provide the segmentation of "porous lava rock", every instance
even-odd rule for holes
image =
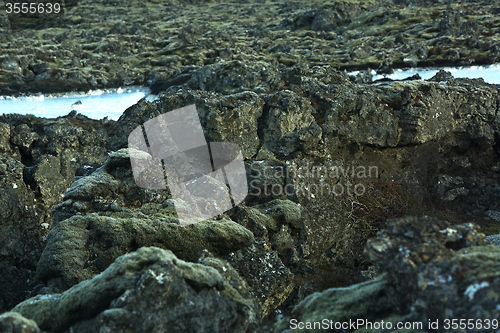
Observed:
[[[99,330],[141,332],[163,332],[167,330],[174,332],[185,332],[189,330],[220,332],[245,332],[249,324],[256,319],[258,314],[254,313],[250,300],[245,299],[214,267],[179,260],[172,252],[154,247],[143,247],[135,252],[121,256],[102,273],[88,280],[83,281],[60,294],[42,295],[36,296],[17,305],[13,310],[34,321],[44,330],[57,332],[61,331],[94,332]]]

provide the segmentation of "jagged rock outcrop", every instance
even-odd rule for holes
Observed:
[[[179,257],[186,260],[194,261],[198,259],[200,251],[205,249],[220,255],[226,255],[253,243],[254,235],[244,227],[228,219],[204,221],[185,227],[179,224],[174,207],[167,190],[158,190],[154,191],[140,188],[135,184],[130,164],[130,158],[127,149],[123,149],[110,155],[103,166],[90,175],[79,179],[68,189],[61,204],[56,207],[54,212],[55,220],[53,227],[47,238],[47,244],[37,265],[37,279],[48,285],[57,284],[56,290],[64,290],[103,271],[119,256],[145,246],[157,246],[171,250]]]
[[[496,305],[499,278],[498,263],[500,248],[496,245],[485,245],[484,235],[477,233],[474,224],[451,225],[451,223],[428,217],[407,217],[398,219],[389,220],[385,229],[375,238],[368,241],[366,252],[369,259],[377,263],[379,273],[376,278],[347,288],[334,288],[308,296],[296,306],[290,314],[267,327],[263,327],[259,331],[279,331],[301,325],[305,332],[325,332],[333,329],[360,332],[375,326],[382,332],[394,331],[399,323],[406,324],[412,333],[433,329],[438,332],[458,331],[449,317],[471,318],[476,329],[476,320],[482,317],[481,324],[486,324],[492,331],[496,325],[492,320],[498,317],[498,309]],[[437,321],[440,325],[429,327],[429,324]]]
[[[40,119],[32,116],[3,115],[0,120],[0,188],[0,207],[2,218],[0,226],[0,250],[2,254],[0,261],[0,284],[2,288],[0,299],[0,311],[8,310],[28,296],[28,292],[34,287],[36,266],[46,243],[47,235],[52,226],[53,219],[50,211],[55,205],[60,203],[64,193],[75,179],[75,175],[81,174],[85,167],[102,163],[107,155],[106,145],[107,133],[102,124],[96,129],[98,122],[77,116],[55,120]],[[96,146],[91,146],[91,142]]]
[[[496,268],[497,248],[482,245],[482,239],[470,225],[452,226],[448,222],[478,222],[488,234],[498,234],[498,205],[500,185],[498,87],[478,80],[457,79],[443,70],[430,80],[372,81],[370,70],[353,77],[338,69],[372,67],[388,74],[395,67],[446,64],[490,63],[498,58],[497,5],[492,1],[452,5],[438,1],[399,1],[380,6],[374,1],[290,2],[221,4],[213,1],[174,1],[159,3],[96,1],[67,1],[60,16],[33,16],[29,26],[21,15],[0,16],[0,41],[7,53],[0,55],[0,93],[47,92],[146,84],[161,95],[153,102],[144,99],[125,111],[118,121],[93,121],[75,113],[56,119],[40,119],[30,116],[0,115],[0,289],[0,311],[8,311],[18,303],[23,314],[32,314],[41,329],[89,332],[100,330],[125,331],[129,323],[135,331],[149,330],[149,312],[165,313],[166,319],[153,318],[158,328],[191,315],[190,303],[174,303],[177,283],[195,300],[223,301],[209,309],[201,327],[193,319],[175,330],[231,331],[218,320],[228,319],[233,330],[243,330],[280,310],[295,307],[293,314],[305,320],[323,315],[342,320],[357,316],[367,319],[427,320],[454,314],[464,317],[496,316],[493,294],[498,290],[496,273],[480,263]],[[127,145],[130,132],[153,117],[195,103],[207,141],[228,141],[240,146],[245,163],[250,194],[242,204],[210,220],[186,227],[180,226],[169,190],[142,189],[134,182]],[[224,284],[193,280],[185,273],[168,285],[155,278],[171,272],[144,259],[144,271],[131,269],[129,278],[155,285],[151,290],[139,289],[123,279],[110,287],[113,293],[102,308],[95,304],[86,312],[70,313],[79,303],[74,291],[97,282],[123,263],[123,258],[141,257],[152,245],[162,261],[184,260],[213,267],[208,274]],[[389,229],[381,232],[387,219],[409,215],[432,215],[441,218],[390,220]],[[15,315],[5,315],[10,330],[24,320]],[[46,309],[62,313],[52,324],[41,312]],[[377,278],[356,286],[352,283],[370,278],[376,271],[373,262],[379,263]],[[173,297],[168,306],[157,302],[157,295]],[[381,237],[368,243],[368,259],[362,255],[368,238]],[[346,287],[308,296],[313,292],[340,286]]]
[[[2,14],[0,14],[0,43],[4,43],[12,39],[12,37],[8,38],[11,33],[11,28],[8,16],[5,12],[2,12]]]
[[[92,332],[103,330],[118,332],[126,330],[132,332],[163,332],[167,330],[174,332],[183,332],[194,329],[201,332],[245,332],[248,325],[256,320],[259,314],[254,312],[252,300],[243,297],[239,290],[235,289],[215,267],[188,262],[178,259],[172,252],[154,247],[144,247],[134,252],[121,256],[102,273],[78,284],[61,294],[43,295],[36,296],[17,305],[12,311],[20,314],[35,321],[41,329],[53,332],[65,331]]]
[[[54,223],[47,239],[47,245],[38,263],[36,280],[40,283],[36,288],[38,294],[62,292],[76,283],[86,280],[106,269],[119,255],[133,251],[145,246],[157,246],[171,250],[179,257],[191,261],[197,261],[201,250],[206,250],[226,257],[229,263],[234,266],[249,286],[248,292],[258,300],[260,315],[267,316],[282,304],[294,288],[291,282],[293,275],[281,260],[291,265],[303,257],[304,234],[299,205],[289,200],[276,200],[254,207],[238,206],[234,213],[228,212],[239,224],[225,218],[201,222],[184,227],[179,224],[168,190],[155,190],[141,189],[135,184],[131,169],[128,149],[122,149],[109,155],[103,166],[88,176],[79,179],[68,189],[61,204],[54,208]],[[254,234],[246,228],[255,232],[259,240],[254,243]],[[254,219],[256,213],[261,219]]]
[[[447,219],[478,220],[490,234],[499,233],[487,219],[495,210],[498,197],[498,161],[496,149],[498,87],[476,80],[456,79],[444,71],[427,81],[407,81],[371,84],[357,83],[351,77],[332,68],[297,64],[282,73],[284,88],[276,93],[247,91],[227,95],[188,88],[169,89],[152,102],[143,99],[127,110],[117,122],[92,121],[74,113],[55,120],[38,119],[31,116],[6,115],[1,117],[0,148],[4,154],[4,186],[19,180],[25,184],[1,196],[7,202],[14,202],[13,193],[22,193],[21,202],[31,202],[16,208],[28,217],[11,239],[22,239],[28,230],[38,230],[21,257],[12,248],[5,260],[5,311],[30,295],[59,292],[104,270],[119,256],[144,246],[157,246],[171,250],[182,259],[197,261],[201,250],[207,249],[231,262],[230,254],[242,260],[233,263],[255,297],[260,297],[260,277],[271,276],[265,298],[259,303],[265,316],[277,309],[294,304],[312,292],[332,286],[322,280],[328,279],[343,287],[357,281],[360,270],[367,270],[371,263],[362,256],[366,240],[381,230],[387,218],[411,214],[438,214]],[[207,141],[229,141],[239,144],[245,159],[250,194],[243,204],[209,221],[187,228],[178,225],[169,190],[142,189],[135,184],[126,147],[130,132],[151,118],[190,104],[196,105]],[[259,256],[269,254],[270,264],[285,272],[279,278],[264,266],[250,264],[254,256],[248,247],[255,247]],[[8,203],[5,213],[16,207]]]
[[[500,163],[499,159],[500,99],[498,87],[479,80],[458,79],[443,70],[425,82],[416,76],[403,81],[372,81],[371,68],[386,74],[400,67],[496,63],[500,57],[500,38],[497,19],[500,9],[495,1],[467,1],[450,5],[448,1],[403,0],[380,2],[359,0],[246,2],[190,1],[146,2],[98,0],[65,1],[59,15],[0,13],[0,94],[51,93],[145,84],[160,96],[154,101],[143,99],[125,111],[117,122],[91,120],[75,113],[55,119],[40,119],[32,116],[0,115],[0,312],[14,310],[0,315],[1,332],[89,332],[202,331],[211,332],[278,331],[289,329],[291,317],[306,323],[325,318],[338,322],[353,320],[423,322],[453,318],[498,318],[499,247],[486,244],[471,221],[480,224],[492,244],[499,240]],[[244,202],[219,216],[185,227],[180,225],[169,191],[138,188],[131,169],[128,137],[132,130],[158,115],[195,103],[207,142],[235,142],[242,150],[250,192]],[[343,70],[366,70],[352,77]],[[392,217],[434,215],[440,218]]]
[[[0,296],[0,311],[6,311],[25,298],[24,292],[29,289],[34,277],[34,273],[39,256],[43,250],[44,240],[50,228],[50,224],[46,221],[45,216],[39,216],[44,210],[40,208],[33,193],[23,181],[23,163],[3,154],[0,158],[0,168],[4,169],[0,177],[0,216],[1,220],[0,229],[0,240],[2,257],[0,261],[0,286],[2,286],[2,292]]]
[[[412,213],[411,208],[426,211],[430,200],[451,210],[467,209],[480,215],[494,208],[496,183],[488,185],[486,179],[497,179],[495,168],[495,135],[497,128],[498,91],[495,85],[489,85],[478,80],[456,79],[444,70],[428,81],[415,80],[374,84],[356,84],[346,75],[328,66],[310,68],[297,64],[286,71],[285,90],[264,93],[246,92],[226,95],[185,88],[168,89],[155,103],[143,101],[127,110],[121,120],[124,128],[132,128],[156,115],[195,103],[208,141],[226,140],[239,143],[247,163],[247,174],[251,192],[245,201],[249,205],[261,204],[274,199],[288,199],[301,204],[308,249],[300,251],[317,263],[331,267],[358,267],[364,262],[362,251],[365,241],[382,227],[387,211],[406,206],[404,214]],[[122,129],[111,138],[116,148],[126,147],[127,131]],[[477,168],[472,164],[483,165],[473,156],[484,156],[485,165]],[[471,194],[482,197],[481,208]],[[215,126],[221,121],[235,126]],[[451,177],[462,181],[442,182]],[[264,234],[255,228],[251,231]],[[218,85],[225,85],[222,78]]]

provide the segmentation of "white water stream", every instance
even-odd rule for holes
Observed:
[[[36,95],[25,97],[20,97],[0,96],[0,113],[9,114],[7,113],[30,114],[40,117],[53,118],[66,115],[73,110],[90,118],[97,119],[101,119],[107,117],[108,119],[117,120],[126,109],[134,104],[142,98],[153,99],[155,96],[150,95],[149,89],[142,87],[136,87],[132,88],[124,88],[90,91],[87,93],[73,93],[62,95]]]
[[[485,82],[495,84],[500,84],[500,64],[485,66],[473,66],[453,68],[427,68],[403,70],[395,70],[393,74],[385,75],[376,74],[373,70],[373,80],[376,80],[384,78],[389,78],[395,80],[399,80],[419,74],[422,79],[425,80],[432,78],[440,69],[450,72],[456,78],[483,78]]]

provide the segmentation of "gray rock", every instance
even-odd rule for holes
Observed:
[[[446,202],[452,201],[461,196],[466,196],[469,194],[469,190],[468,189],[464,187],[460,187],[460,188],[453,189],[446,192],[444,198],[442,199]]]
[[[7,333],[40,333],[41,331],[33,320],[26,319],[23,316],[16,312],[6,312],[0,315],[0,328],[2,332]]]
[[[245,300],[251,310],[249,312],[252,317],[248,318],[251,324],[259,322],[262,318],[262,309],[259,302],[256,299],[252,290],[247,282],[229,262],[223,259],[217,258],[211,253],[207,251],[202,251],[201,255],[198,261],[202,265],[215,268],[221,275],[227,283],[231,285]]]
[[[290,171],[284,163],[273,158],[274,159],[252,160],[246,163],[248,185],[249,187],[249,194],[246,199],[246,201],[249,205],[266,202],[275,199],[296,199],[294,187],[290,175]]]
[[[341,330],[334,324],[352,321],[363,320],[363,324],[359,326],[349,326],[353,332],[365,332],[366,322],[385,322],[393,325],[397,322],[421,322],[421,328],[414,327],[404,331],[415,332],[425,331],[428,320],[441,322],[452,313],[458,316],[474,316],[478,314],[487,318],[494,318],[499,313],[495,303],[498,284],[497,258],[500,253],[498,246],[484,246],[484,236],[477,233],[473,224],[452,225],[434,218],[425,217],[419,218],[407,217],[388,221],[386,230],[379,233],[377,237],[368,241],[366,252],[370,260],[375,260],[383,273],[371,280],[345,288],[334,288],[310,295],[295,306],[291,313],[277,318],[276,322],[262,328],[259,332],[274,332],[290,328],[302,321],[309,332],[314,331],[314,322],[327,318],[326,326],[320,326],[320,331]],[[395,327],[389,328],[386,325],[382,332],[394,331]],[[441,328],[437,331],[448,331]]]
[[[301,210],[300,206],[293,202],[289,200],[281,200],[277,199],[267,203],[251,207],[270,217],[264,224],[267,228],[273,231],[279,230],[281,225],[288,225],[295,229],[299,229],[303,227],[302,222]]]
[[[494,235],[490,235],[485,237],[486,242],[493,244],[500,245],[500,234],[496,234]]]
[[[351,59],[362,59],[370,57],[373,53],[373,52],[372,48],[368,45],[360,45],[353,49],[351,55]]]
[[[8,55],[0,58],[1,60],[1,68],[6,71],[16,74],[20,74],[22,70],[16,57],[13,57],[12,55]]]
[[[43,201],[48,207],[52,207],[59,203],[60,203],[62,194],[67,190],[69,181],[61,173],[61,168],[60,159],[51,155],[45,155],[40,158],[39,163],[33,167],[29,169],[28,173],[30,173],[33,178],[35,193],[40,196]]]
[[[209,31],[211,27],[207,24],[204,22],[200,22],[196,20],[193,22],[188,24],[182,28],[181,28],[180,32],[179,37],[185,44],[192,44],[196,42],[200,37],[202,35],[207,31]]]
[[[185,84],[192,89],[219,92],[226,95],[249,91],[261,92],[274,90],[280,85],[282,78],[277,67],[267,62],[259,61],[251,61],[254,59],[249,59],[246,61],[236,60],[227,62],[223,62],[212,65],[208,65],[196,71],[192,78]]]
[[[338,2],[331,5],[326,5],[322,8],[317,10],[312,23],[311,29],[315,31],[330,31],[340,26],[346,25],[350,23],[353,19],[362,13],[367,8],[364,6],[360,6],[357,4],[352,4],[348,2]]]
[[[438,18],[438,30],[421,20],[435,19],[436,4],[421,0],[402,0],[389,9],[357,1],[319,5],[303,2],[279,2],[216,5],[205,1],[180,1],[116,4],[107,0],[99,2],[98,8],[114,7],[103,16],[91,1],[65,1],[63,16],[0,15],[0,42],[8,54],[1,57],[0,90],[3,95],[23,91],[52,92],[146,83],[162,94],[154,103],[144,99],[126,111],[118,122],[93,122],[74,112],[56,121],[16,115],[0,115],[0,207],[3,213],[0,240],[0,312],[9,309],[30,294],[46,294],[63,290],[106,269],[119,256],[143,246],[158,246],[172,250],[181,258],[197,261],[199,250],[207,249],[230,260],[232,264],[205,254],[201,261],[216,269],[226,282],[241,294],[244,303],[255,295],[259,302],[249,302],[249,322],[257,321],[261,310],[269,317],[275,310],[292,306],[312,292],[357,281],[358,270],[370,271],[369,262],[361,255],[367,239],[375,236],[388,217],[437,212],[450,219],[474,219],[498,210],[499,195],[497,141],[500,128],[498,88],[478,80],[456,79],[448,72],[440,72],[429,81],[370,82],[370,72],[353,79],[337,69],[380,68],[387,72],[400,65],[495,62],[498,55],[498,35],[491,29],[499,12],[492,0],[470,7],[478,21],[461,13],[458,7]],[[497,316],[492,296],[496,291],[496,250],[462,246],[478,241],[475,233],[433,221],[423,223],[412,221],[390,225],[394,227],[376,247],[381,251],[381,271],[390,272],[367,284],[314,296],[294,312],[297,318],[310,318],[322,314],[321,307],[335,306],[323,315],[346,320],[356,313],[367,318],[425,320],[443,310],[464,316]],[[180,228],[169,191],[142,189],[135,185],[126,148],[129,132],[155,116],[193,103],[197,106],[207,141],[227,141],[239,144],[248,167],[248,177],[262,191],[234,209],[191,228]],[[81,321],[70,320],[68,330],[95,332],[99,330],[124,331],[156,311],[153,305],[135,308],[128,303],[128,308],[109,308]],[[356,179],[355,174],[323,177],[279,174],[279,170],[309,163],[313,166],[377,165],[377,177]],[[355,180],[367,190],[361,195],[319,195],[311,191],[325,179],[329,186]],[[134,303],[157,300],[162,293],[153,288],[151,292],[137,291]],[[396,247],[409,249],[414,268],[398,256]],[[494,221],[488,221],[486,231],[497,234]],[[178,331],[201,328],[191,321]],[[424,249],[409,241],[416,238],[428,244]],[[268,167],[277,173],[253,177]],[[442,283],[438,276],[457,278],[452,283]],[[179,13],[174,20],[160,13]],[[369,306],[381,312],[363,313]],[[207,331],[218,331],[218,327],[208,325]],[[463,275],[452,267],[463,267]],[[433,41],[431,47],[420,40]],[[46,236],[52,227],[47,247]],[[168,20],[168,28],[159,25]]]
[[[65,120],[58,121],[41,119],[32,116],[2,115],[0,126],[0,149],[3,154],[0,158],[2,173],[0,177],[0,206],[3,222],[0,228],[0,252],[4,254],[0,260],[0,285],[3,291],[0,300],[0,311],[7,311],[27,296],[36,285],[35,278],[36,265],[46,244],[46,237],[53,223],[51,211],[54,206],[60,203],[64,193],[75,179],[75,174],[79,168],[88,163],[103,162],[102,154],[107,155],[104,147],[107,137],[104,129],[95,130],[79,117],[74,117],[71,121]]]
[[[287,266],[294,266],[300,259],[309,254],[306,246],[307,232],[302,218],[300,206],[289,200],[281,200],[277,199],[264,204],[248,207],[241,205],[227,213],[231,218],[252,231],[253,235],[261,240],[269,243],[271,248],[277,253],[280,259]]]
[[[15,147],[13,147],[10,141],[11,130],[9,125],[5,123],[0,123],[0,151],[2,154],[15,155],[20,155],[18,151]]]
[[[276,252],[270,249],[266,243],[258,242],[250,246],[229,256],[228,260],[231,265],[236,268],[239,273],[247,282],[255,298],[259,302],[264,317],[269,315],[282,304],[293,290],[292,279],[293,275],[287,267],[283,265]]]
[[[36,264],[43,250],[45,238],[49,230],[50,225],[44,214],[44,209],[40,207],[33,193],[23,180],[23,167],[22,163],[6,155],[1,155],[0,162],[6,167],[6,172],[0,176],[0,218],[2,222],[0,226],[0,251],[2,255],[0,259],[0,284],[2,291],[0,298],[0,311],[6,311],[23,299],[33,280],[33,274],[36,268]]]
[[[11,134],[11,142],[15,145],[21,147],[25,152],[28,151],[31,146],[32,142],[37,139],[38,139],[38,134],[34,132],[31,132],[29,126],[25,124],[22,124],[16,127],[15,127]]]
[[[63,200],[69,200],[67,199],[90,201],[97,197],[104,197],[108,195],[113,191],[117,191],[119,186],[119,182],[114,179],[109,173],[96,171],[89,176],[80,179],[73,183],[64,195]]]
[[[116,23],[112,29],[110,29],[109,34],[126,34],[129,32],[127,27],[125,23],[123,21],[121,22]]]
[[[33,66],[33,73],[36,75],[38,75],[46,72],[49,68],[49,64],[45,62],[41,62],[34,65]]]
[[[456,188],[462,185],[463,185],[463,179],[460,177],[452,177],[448,175],[439,175],[437,178],[435,186],[436,193],[438,194],[441,199],[445,199],[445,194],[451,187],[451,189]]]
[[[49,284],[57,282],[58,286],[55,290],[62,291],[105,270],[117,257],[143,246],[157,246],[171,250],[179,257],[191,261],[196,261],[200,251],[206,249],[219,255],[225,255],[250,245],[253,240],[252,233],[235,222],[227,220],[213,221],[205,221],[184,227],[179,224],[177,219],[170,217],[166,214],[155,214],[149,217],[143,214],[137,214],[143,218],[135,217],[130,212],[118,212],[112,217],[100,216],[96,213],[72,217],[59,222],[48,235],[47,244],[38,263],[37,270],[37,280]]]
[[[346,86],[339,86],[336,96],[328,108],[330,111],[325,114],[325,125],[331,128],[332,135],[339,135],[344,137],[364,144],[393,147],[399,144],[402,131],[399,124],[402,121],[393,113],[387,111],[386,104],[376,102],[370,93],[361,90],[353,89],[344,90]]]
[[[112,149],[125,148],[128,144],[128,135],[138,126],[153,117],[195,103],[208,142],[229,141],[240,145],[242,153],[244,159],[252,157],[257,153],[259,146],[259,129],[257,120],[262,114],[263,100],[254,93],[250,92],[244,92],[227,96],[209,94],[202,91],[184,90],[160,96],[156,104],[143,100],[126,110],[119,121],[120,125],[114,135],[110,138]],[[228,123],[232,126],[221,127],[220,123]]]
[[[386,290],[389,286],[383,275],[373,280],[345,288],[334,288],[318,293],[310,295],[300,302],[293,310],[292,315],[281,320],[272,326],[263,331],[281,331],[293,327],[292,324],[298,324],[298,322],[310,323],[308,329],[304,326],[304,331],[309,332],[318,331],[313,329],[314,322],[321,322],[325,317],[328,321],[326,327],[320,327],[324,333],[330,329],[335,330],[335,326],[330,327],[330,319],[334,323],[342,323],[352,321],[359,318],[372,322],[380,318],[384,318],[390,314],[392,309],[387,300]]]
[[[455,27],[459,26],[460,24],[460,17],[457,12],[454,11],[450,9],[451,10],[447,10],[444,14],[444,16],[439,23],[439,28],[440,28],[442,32],[453,29]]]
[[[272,152],[281,156],[287,156],[305,146],[312,147],[316,146],[322,135],[321,131],[312,115],[312,110],[310,102],[306,99],[298,96],[294,93],[288,90],[284,90],[267,96],[266,103],[268,110],[265,116],[266,123],[262,124],[263,140],[263,144]]]
[[[10,33],[10,23],[8,17],[9,16],[5,13],[2,13],[0,16],[0,27],[2,30],[2,35],[6,35],[9,31]]]
[[[404,311],[416,311],[431,318],[441,319],[446,316],[447,311],[457,311],[465,315],[470,313],[474,307],[471,303],[466,302],[467,297],[466,289],[476,282],[480,283],[487,277],[494,279],[498,274],[482,262],[493,260],[498,254],[495,246],[485,246],[484,235],[477,233],[473,224],[466,224],[453,226],[448,222],[441,221],[435,218],[424,217],[420,218],[408,217],[400,219],[388,220],[386,230],[379,234],[377,238],[369,241],[366,248],[366,252],[370,260],[377,261],[383,272],[391,272],[387,277],[394,286],[396,294],[405,295],[397,301],[392,299],[394,306]],[[483,314],[494,314],[498,310],[490,305],[486,299],[480,310]],[[452,268],[460,262],[463,268],[460,273]],[[481,260],[481,257],[485,253],[489,254]],[[496,288],[492,282],[491,288]]]
[[[24,301],[12,310],[34,320],[43,330],[54,331],[70,330],[80,332],[113,331],[146,332],[163,332],[167,330],[174,332],[182,332],[193,329],[199,332],[244,332],[250,323],[250,318],[255,318],[256,314],[252,312],[250,305],[221,275],[215,268],[198,264],[186,262],[177,258],[172,252],[153,247],[148,247],[120,257],[102,273],[89,280],[83,281],[61,294],[40,295]]]

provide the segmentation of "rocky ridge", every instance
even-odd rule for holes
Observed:
[[[395,68],[406,67],[482,65],[498,62],[500,54],[498,4],[494,1],[450,3],[446,1],[401,1],[397,0],[371,1],[346,0],[342,1],[251,1],[222,3],[218,1],[137,1],[129,0],[118,3],[107,0],[65,1],[59,14],[9,14],[2,12],[0,19],[0,42],[2,46],[0,57],[0,94],[5,95],[24,93],[51,93],[135,85],[148,85],[156,93],[189,82],[207,91],[217,87],[208,80],[199,80],[211,72],[236,73],[226,77],[243,90],[252,80],[276,76],[276,71],[304,62],[311,66],[328,64],[338,69],[361,70],[369,68],[388,74]],[[236,74],[239,62],[258,61],[259,69],[243,79]]]
[[[56,120],[17,115],[0,115],[0,288],[0,331],[15,332],[21,329],[31,332],[94,332],[100,330],[123,332],[163,331],[166,326],[180,332],[190,329],[209,332],[281,331],[287,329],[291,318],[310,322],[322,318],[343,321],[354,318],[393,321],[424,321],[456,317],[498,318],[497,246],[484,244],[483,231],[491,243],[498,239],[500,169],[498,141],[500,100],[497,86],[479,80],[457,79],[442,70],[433,79],[372,82],[366,75],[350,76],[328,64],[312,62],[306,54],[291,61],[295,53],[293,47],[274,58],[259,44],[284,27],[310,41],[303,46],[312,49],[327,35],[380,8],[370,1],[359,7],[347,2],[325,3],[319,13],[301,3],[242,3],[243,15],[259,17],[258,6],[268,6],[270,21],[272,10],[280,7],[279,24],[254,23],[256,43],[235,40],[242,19],[220,27],[201,20],[186,26],[181,18],[164,21],[183,30],[177,35],[184,44],[163,45],[171,62],[152,64],[157,54],[142,55],[156,71],[150,84],[161,93],[155,101],[142,100],[125,111],[118,121],[92,120],[73,112]],[[244,157],[250,193],[242,204],[207,221],[184,227],[180,225],[169,190],[142,189],[134,183],[127,137],[133,129],[156,116],[195,103],[207,141],[226,141],[238,144]],[[105,8],[109,19],[121,11],[107,3],[73,2],[61,17],[9,17],[0,28],[12,38],[27,21],[31,33],[57,31],[52,24],[75,25],[81,30],[67,29],[69,39],[85,31],[89,19],[97,21],[100,12],[90,13],[90,9]],[[160,6],[184,10],[186,17],[198,8],[212,7],[217,22],[228,21],[235,9],[216,2],[193,4],[171,1]],[[449,15],[438,22],[448,34],[457,34],[456,26],[466,17]],[[231,46],[207,44],[204,36],[225,32]],[[208,63],[197,63],[196,49],[217,50]],[[121,38],[133,30],[116,22],[113,34]],[[409,12],[420,10],[428,3],[396,4]],[[87,14],[72,22],[62,20],[77,9]],[[411,36],[395,35],[397,42],[412,44]],[[478,9],[483,14],[496,11],[487,2]],[[438,2],[424,10],[439,12],[444,4]],[[487,15],[481,19],[495,29],[494,18]],[[123,58],[115,48],[105,51]],[[465,11],[462,4],[446,7]],[[152,1],[142,11],[160,5]],[[124,73],[142,80],[141,73]],[[18,79],[5,77],[10,86]],[[133,12],[136,4],[130,1],[128,9]],[[163,21],[150,19],[151,27]],[[50,80],[40,82],[51,90]],[[160,11],[141,13],[154,16]],[[413,24],[409,18],[404,29]]]
[[[494,321],[499,310],[496,305],[499,279],[498,264],[499,247],[495,245],[485,245],[483,235],[477,233],[473,224],[454,225],[428,217],[417,218],[409,217],[400,219],[388,220],[386,229],[375,238],[368,241],[366,252],[368,258],[377,262],[380,273],[375,279],[347,288],[335,288],[308,296],[295,307],[290,314],[283,317],[271,326],[260,330],[268,332],[282,332],[302,321],[305,332],[319,332],[342,331],[334,325],[357,322],[353,329],[352,325],[348,325],[348,331],[357,332],[423,332],[431,330],[437,332],[478,332],[485,329],[496,333],[499,321]],[[453,327],[451,318],[472,318],[474,325],[466,327]],[[314,322],[321,322],[321,318],[328,318],[328,323],[314,328]],[[488,326],[481,327],[475,325],[478,318]],[[429,327],[430,322],[439,324]],[[397,329],[397,325],[405,325]],[[378,330],[372,327],[378,325]]]

